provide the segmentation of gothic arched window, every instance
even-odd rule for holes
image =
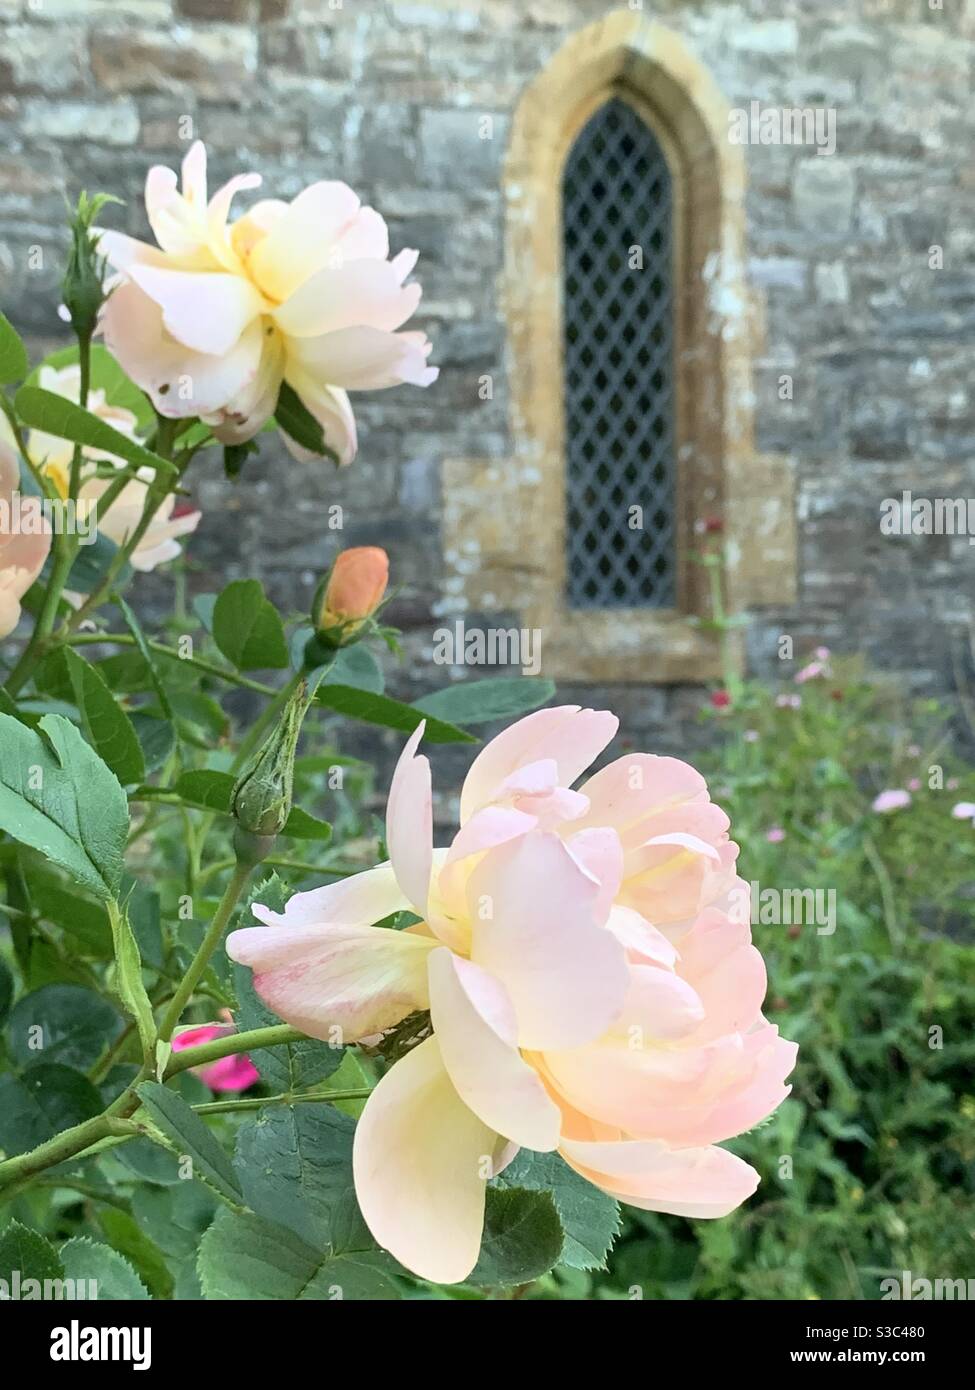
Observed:
[[[670,169],[655,135],[631,105],[613,96],[590,117],[568,153],[562,180],[564,379],[566,472],[566,597],[570,608],[675,607],[677,574],[673,362],[673,204]]]
[[[751,359],[760,346],[761,315],[746,280],[744,155],[729,139],[729,107],[708,71],[678,34],[631,11],[618,10],[571,36],[525,89],[514,114],[504,177],[507,229],[501,310],[508,330],[505,387],[510,419],[510,453],[444,460],[442,521],[450,603],[460,612],[511,613],[542,635],[541,673],[586,683],[699,681],[721,676],[728,666],[712,625],[710,579],[718,577],[729,613],[759,604],[788,605],[794,593],[796,535],[789,463],[756,452]],[[723,526],[724,561],[719,572],[694,564],[699,521]],[[739,634],[730,645],[740,665],[743,648]]]

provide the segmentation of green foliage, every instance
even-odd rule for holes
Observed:
[[[26,349],[22,340],[4,315],[0,312],[0,383],[7,384],[23,379],[27,375],[28,361]]]
[[[125,798],[117,779],[66,719],[57,715],[45,715],[34,732],[9,715],[0,715],[0,829],[65,869],[79,883],[104,899],[117,895],[128,820]]]
[[[259,580],[237,580],[226,587],[216,600],[213,611],[213,636],[223,655],[235,666],[242,670],[265,668],[283,669],[288,663],[288,651],[282,622],[274,607],[266,598]]]
[[[97,1301],[127,1300],[147,1300],[151,1296],[130,1263],[109,1246],[84,1237],[76,1237],[64,1242],[59,1252],[65,1278],[75,1281],[76,1286],[82,1281],[93,1282],[97,1287]]]
[[[20,420],[25,425],[69,441],[103,451],[142,468],[148,468],[168,479],[176,475],[173,465],[131,437],[118,431],[104,420],[59,394],[31,385],[24,385],[16,394],[15,407]]]
[[[235,1203],[243,1196],[230,1160],[205,1123],[176,1092],[156,1082],[144,1082],[138,1088],[138,1095],[144,1109],[180,1156],[191,1160],[194,1174],[207,1183],[219,1195]]]
[[[476,1267],[469,1278],[471,1283],[495,1286],[527,1284],[544,1274],[558,1261],[563,1247],[564,1233],[553,1198],[545,1191],[516,1188],[493,1188],[488,1190],[481,1250]]]
[[[425,697],[415,703],[415,707],[428,714],[463,725],[520,718],[551,700],[555,693],[554,683],[548,680],[500,677],[460,683]]]

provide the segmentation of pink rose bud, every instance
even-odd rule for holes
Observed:
[[[215,1092],[235,1092],[245,1090],[260,1080],[260,1074],[247,1056],[237,1053],[193,1069],[194,1073]],[[229,1035],[235,1031],[232,1025],[209,1024],[182,1030],[172,1039],[172,1047],[174,1052],[204,1044]]]
[[[340,552],[322,589],[316,597],[313,616],[317,632],[335,645],[341,645],[353,638],[363,623],[376,612],[386,592],[389,574],[388,554],[380,547],[356,547]]]

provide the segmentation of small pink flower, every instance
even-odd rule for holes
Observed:
[[[954,806],[951,813],[953,818],[961,820],[971,820],[975,825],[975,803],[965,802],[960,802]]]
[[[828,662],[831,653],[829,648],[824,646],[820,646],[815,649],[814,654],[817,661],[824,663]]]
[[[953,791],[958,789],[959,783],[958,778],[950,778],[946,783],[946,789]]]
[[[794,680],[796,683],[801,684],[818,677],[822,675],[824,669],[822,663],[816,662],[812,662],[796,673]]]
[[[731,703],[731,697],[728,691],[724,689],[720,689],[711,693],[710,700],[712,706],[719,709],[728,707]]]
[[[873,801],[871,809],[878,813],[885,813],[904,808],[910,805],[912,799],[910,793],[903,789],[889,789],[881,792]]]
[[[774,844],[781,843],[786,837],[786,833],[784,829],[780,827],[772,827],[766,833],[765,837],[768,842]]]
[[[921,783],[919,778],[911,778],[908,783],[908,789],[912,792],[918,792],[921,788]]]
[[[787,694],[783,693],[776,697],[776,706],[780,708],[786,708],[797,709],[801,707],[801,697],[797,694]]]
[[[260,1079],[260,1074],[246,1055],[235,1054],[197,1068],[192,1069],[206,1085],[216,1092],[234,1092],[246,1090]],[[210,1024],[183,1030],[172,1039],[173,1052],[177,1052],[193,1046],[201,1045],[232,1034],[235,1030],[232,1025]]]

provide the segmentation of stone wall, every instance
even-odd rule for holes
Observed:
[[[0,0],[0,304],[39,350],[64,342],[55,297],[64,250],[63,198],[84,186],[112,191],[128,201],[112,220],[145,236],[141,189],[147,164],[177,164],[193,135],[207,141],[215,183],[245,167],[258,169],[275,195],[290,197],[315,178],[345,178],[389,220],[394,248],[417,246],[424,294],[419,323],[433,338],[441,380],[427,392],[407,388],[357,398],[362,453],[347,473],[295,464],[271,441],[235,487],[210,468],[191,482],[206,517],[192,548],[192,587],[211,590],[222,576],[259,575],[279,602],[302,609],[337,541],[321,524],[327,502],[345,507],[344,545],[376,540],[389,547],[401,592],[389,616],[407,630],[409,659],[395,680],[412,696],[444,682],[431,660],[431,633],[450,606],[443,584],[441,461],[491,457],[502,467],[512,452],[499,279],[503,258],[502,168],[511,115],[520,93],[571,31],[608,13],[601,0],[160,0]],[[713,73],[731,105],[818,106],[836,110],[837,150],[827,159],[804,147],[749,145],[748,274],[765,301],[764,346],[755,366],[757,445],[794,461],[799,522],[799,603],[757,613],[747,635],[752,670],[775,675],[777,636],[791,632],[800,651],[822,642],[898,673],[915,689],[948,690],[971,620],[975,551],[964,537],[882,538],[878,524],[880,500],[901,493],[975,497],[975,406],[971,388],[975,335],[975,118],[971,103],[975,0],[737,0],[646,0],[643,12],[676,30]],[[588,702],[609,697],[635,738],[656,747],[679,747],[702,697],[699,688],[567,689]],[[169,599],[169,580],[140,580],[139,600],[149,609]],[[493,139],[478,139],[478,118],[493,116]],[[480,400],[478,378],[494,378],[494,400]],[[793,377],[793,399],[780,400],[781,375]],[[931,269],[931,247],[942,247],[942,268]]]

